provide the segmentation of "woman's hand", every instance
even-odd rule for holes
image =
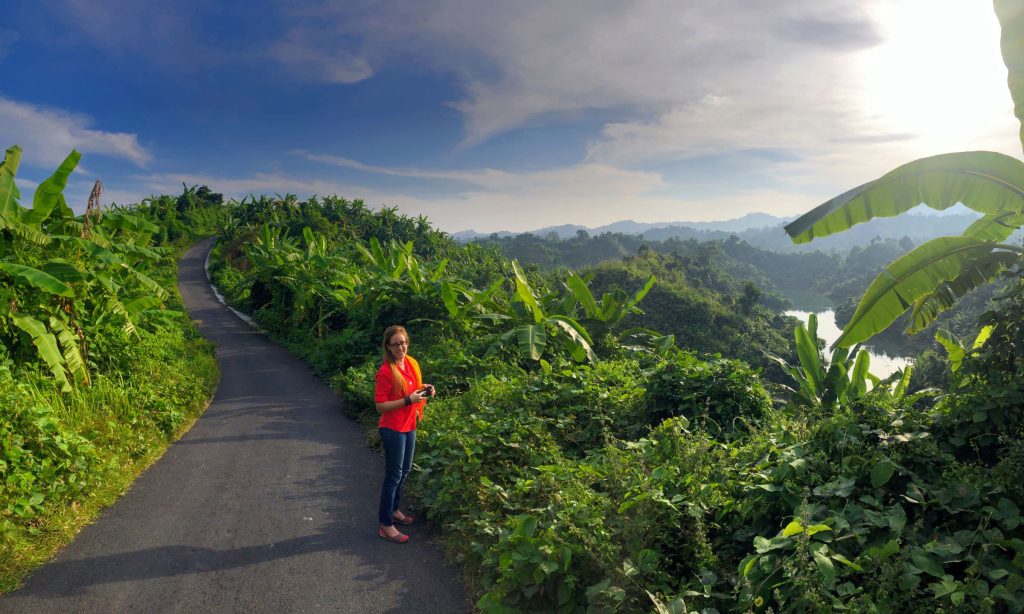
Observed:
[[[413,402],[425,401],[426,400],[434,397],[435,393],[434,386],[431,384],[423,384],[423,388],[413,393],[410,397]]]

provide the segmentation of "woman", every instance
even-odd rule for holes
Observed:
[[[383,337],[383,363],[375,377],[375,398],[376,408],[380,415],[378,426],[385,454],[385,474],[379,504],[379,536],[395,543],[406,543],[410,538],[396,529],[394,523],[412,525],[415,518],[399,510],[400,497],[403,484],[411,469],[414,450],[417,421],[421,417],[426,398],[434,396],[433,386],[422,382],[422,376],[417,361],[408,355],[409,335],[404,327],[396,325],[386,328]]]

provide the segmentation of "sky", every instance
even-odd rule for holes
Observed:
[[[182,185],[206,185],[232,199],[254,194],[335,195],[430,218],[442,231],[521,231],[568,223],[594,227],[625,219],[646,222],[725,220],[756,212],[793,216],[913,159],[952,151],[989,150],[1022,157],[999,45],[999,26],[990,3],[982,0],[587,0],[483,2],[460,0],[255,0],[248,2],[120,0],[8,0],[0,30],[0,148],[20,144],[24,153],[17,179],[27,206],[35,185],[50,174],[73,148],[84,155],[64,194],[75,210],[83,211],[94,180],[103,181],[103,202],[132,203],[154,194],[181,194]]]

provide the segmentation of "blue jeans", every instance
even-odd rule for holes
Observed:
[[[386,428],[378,428],[385,453],[385,472],[379,505],[379,523],[383,526],[393,526],[392,514],[399,509],[401,490],[404,482],[411,470],[415,444],[415,430],[408,432],[400,432]]]

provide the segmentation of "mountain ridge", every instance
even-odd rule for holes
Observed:
[[[616,232],[626,234],[641,234],[651,230],[679,227],[702,230],[715,230],[725,232],[735,232],[754,228],[774,226],[795,219],[795,216],[779,217],[767,213],[755,212],[736,218],[712,221],[637,222],[633,220],[621,220],[597,227],[591,227],[575,224],[554,225],[521,232],[503,231],[482,233],[471,229],[455,232],[450,235],[455,239],[463,242],[495,235],[502,237],[529,233],[538,236],[545,236],[554,232],[560,239],[573,238],[580,229],[590,234],[601,234],[607,232]]]

